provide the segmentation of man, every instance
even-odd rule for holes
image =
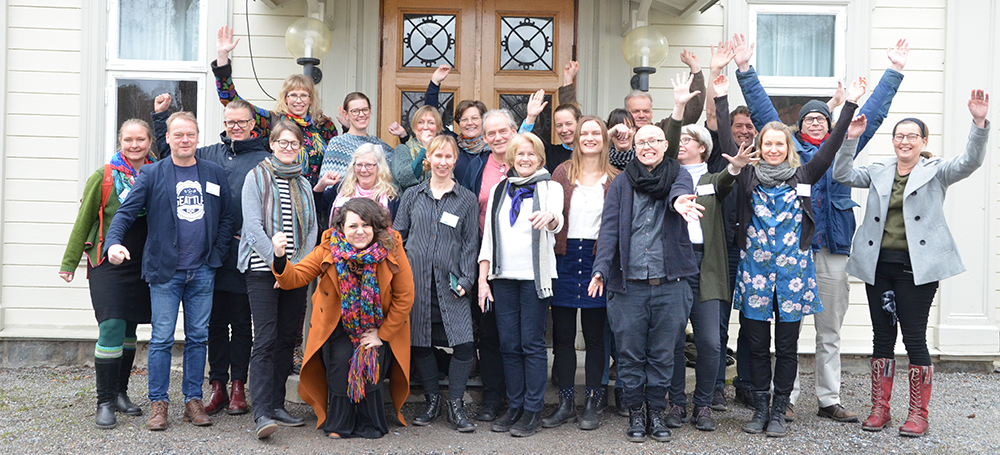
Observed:
[[[505,163],[507,143],[517,133],[517,124],[511,112],[505,109],[487,111],[483,118],[484,139],[490,149],[490,153],[481,153],[475,156],[461,151],[454,173],[459,184],[476,194],[479,202],[479,225],[481,235],[484,227],[486,210],[490,189],[506,177],[507,167]],[[474,316],[478,315],[479,332],[477,336],[480,374],[483,385],[483,398],[482,405],[475,419],[486,422],[492,422],[498,417],[506,392],[497,325],[494,312],[480,313],[477,305],[473,305]]]
[[[117,265],[130,258],[130,253],[121,243],[122,237],[141,211],[145,210],[148,226],[141,275],[151,285],[152,329],[148,358],[148,377],[151,412],[145,425],[154,431],[167,429],[170,362],[179,305],[183,300],[185,334],[183,391],[185,398],[184,419],[198,426],[212,425],[201,401],[209,317],[211,312],[215,270],[222,266],[233,232],[234,215],[225,172],[219,165],[195,157],[199,132],[195,116],[188,112],[178,112],[168,117],[166,141],[170,149],[170,158],[143,167],[133,187],[117,212],[108,230],[106,241],[108,260]]]
[[[693,301],[691,289],[685,278],[700,273],[688,236],[687,222],[700,218],[691,177],[675,159],[664,157],[667,146],[663,129],[647,124],[635,134],[636,158],[628,164],[624,173],[613,181],[606,195],[592,279],[587,292],[592,296],[602,295],[606,283],[608,288],[608,316],[618,349],[618,381],[624,382],[623,401],[629,412],[629,425],[625,435],[630,442],[645,442],[647,434],[657,441],[669,441],[671,435],[662,415],[667,406],[666,396],[672,373],[675,342],[684,329]]]
[[[262,131],[254,126],[252,105],[241,99],[233,99],[224,109],[224,132],[219,135],[221,142],[196,149],[194,158],[215,163],[223,167],[230,185],[226,188],[233,202],[234,224],[233,228],[234,238],[230,241],[228,254],[222,266],[216,271],[212,310],[208,328],[208,354],[211,394],[204,407],[210,416],[224,410],[231,415],[248,413],[249,409],[245,393],[253,339],[253,328],[245,275],[237,270],[239,235],[242,225],[241,193],[246,174],[269,155]],[[171,95],[163,93],[154,100],[153,128],[163,160],[171,152],[166,144],[166,129],[167,110],[171,102]],[[225,388],[232,378],[232,395]]]
[[[816,230],[811,247],[814,255],[818,291],[824,310],[814,316],[816,349],[816,393],[819,407],[818,416],[842,422],[857,422],[857,415],[841,406],[840,393],[841,377],[840,332],[849,304],[849,289],[846,266],[856,225],[853,208],[860,206],[851,199],[851,189],[834,181],[831,169],[810,188]],[[905,65],[909,49],[904,38],[886,52],[891,63],[869,98],[857,112],[868,119],[867,128],[859,139],[856,157],[875,133],[887,115],[892,100],[903,78],[901,72]],[[748,46],[741,35],[735,35],[735,60],[738,66],[737,77],[755,124],[759,127],[780,119],[749,61],[754,47]],[[814,100],[807,102],[799,112],[795,146],[803,164],[809,162],[829,136],[833,126],[830,104],[836,104],[839,100],[830,103]],[[799,381],[797,376],[789,403],[796,403],[799,390]]]

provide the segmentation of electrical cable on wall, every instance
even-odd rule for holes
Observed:
[[[271,99],[277,101],[274,97],[267,93],[261,84],[258,78],[255,68],[253,55],[252,50],[252,45],[250,29],[249,12],[248,8],[249,0],[246,0],[245,5],[245,14],[247,29],[247,37],[249,53],[250,60],[251,66],[255,80],[263,93]]]

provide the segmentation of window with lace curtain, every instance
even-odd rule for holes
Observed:
[[[203,126],[202,114],[205,110],[199,104],[205,89],[206,77],[205,45],[206,41],[206,0],[112,0],[109,5],[106,103],[109,144],[114,144],[118,128],[128,118],[139,118],[152,123],[153,100],[158,94],[169,93],[172,97],[171,111],[184,110],[194,112]]]

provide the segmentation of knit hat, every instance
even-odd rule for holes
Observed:
[[[800,109],[797,125],[800,132],[802,129],[802,123],[805,116],[811,113],[818,112],[824,115],[828,124],[828,130],[832,131],[833,123],[831,113],[827,104],[824,102],[817,100],[810,100]]]

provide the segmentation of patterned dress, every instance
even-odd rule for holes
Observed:
[[[778,304],[779,322],[792,322],[800,320],[802,316],[817,313],[823,310],[818,293],[812,251],[799,249],[803,213],[796,190],[785,183],[774,187],[757,186],[752,195],[754,215],[747,229],[747,246],[741,252],[737,275],[737,284],[734,296],[734,308],[740,311],[749,319],[773,322],[775,314],[774,304]]]

